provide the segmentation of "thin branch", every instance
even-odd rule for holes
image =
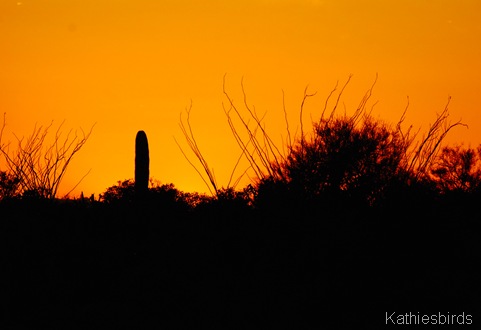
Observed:
[[[32,134],[26,138],[21,138],[13,133],[13,135],[17,141],[17,150],[13,153],[9,153],[9,144],[5,145],[1,143],[6,123],[6,117],[4,114],[4,122],[0,134],[0,153],[4,158],[6,162],[8,170],[19,180],[20,193],[32,191],[45,198],[55,198],[63,178],[73,157],[80,151],[89,138],[95,125],[93,125],[87,134],[82,129],[82,138],[76,134],[72,137],[70,130],[65,139],[61,142],[62,136],[61,132],[64,122],[61,123],[58,127],[52,141],[49,145],[46,140],[54,121],[45,127],[35,125]],[[71,191],[77,187],[82,178]]]
[[[194,169],[199,175],[207,187],[211,195],[215,195],[210,186],[207,182],[204,177],[198,169],[193,163],[187,156],[178,142],[174,136],[174,140],[184,157],[188,162]]]
[[[282,91],[282,100],[284,116],[286,127],[287,135],[288,149],[289,151],[292,147],[292,142],[288,119],[286,107],[285,102],[285,94],[283,89]]]
[[[308,98],[311,97],[315,96],[317,93],[317,92],[310,94],[307,93],[308,86],[306,86],[304,92],[303,99],[300,106],[300,110],[299,117],[301,133],[301,146],[305,145],[304,144],[304,138],[303,119],[303,112],[305,103]]]
[[[328,120],[328,122],[332,120],[336,111],[337,108],[342,95],[345,89],[349,83],[353,75],[351,73],[348,78],[346,82],[343,86],[337,97],[336,102],[331,112],[330,116]]]
[[[192,107],[192,101],[190,107],[186,109],[187,117],[185,124],[182,118],[182,114],[180,115],[180,119],[179,126],[190,148],[200,163],[204,170],[216,195],[218,193],[218,189],[214,172],[211,170],[198,145],[191,126],[190,121],[190,115]],[[200,172],[195,166],[188,158],[176,140],[176,142],[183,154],[187,159],[190,164],[195,168],[196,172],[200,174]],[[209,190],[212,195],[214,195],[209,185],[208,186]],[[201,174],[201,176],[206,184],[207,182]]]

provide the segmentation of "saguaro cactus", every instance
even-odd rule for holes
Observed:
[[[149,155],[148,142],[147,137],[145,132],[141,130],[137,133],[136,137],[135,150],[135,189],[136,193],[144,193],[148,191],[149,171]]]

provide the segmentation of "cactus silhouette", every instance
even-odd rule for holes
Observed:
[[[147,137],[145,132],[141,130],[136,134],[135,153],[135,191],[140,194],[144,193],[148,191],[149,171],[149,155],[148,142]]]

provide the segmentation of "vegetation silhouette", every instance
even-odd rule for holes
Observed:
[[[225,112],[234,137],[257,178],[243,189],[235,189],[234,179],[224,188],[215,181],[186,121],[182,131],[189,134],[190,145],[213,186],[211,195],[179,191],[173,184],[163,184],[150,178],[141,199],[137,198],[137,178],[124,180],[106,189],[98,198],[59,199],[42,197],[33,199],[17,188],[18,179],[8,170],[0,172],[0,227],[6,280],[2,284],[2,303],[6,328],[50,327],[75,328],[135,327],[198,328],[277,328],[281,329],[352,328],[384,329],[386,311],[459,311],[474,315],[479,312],[481,288],[477,263],[481,255],[479,210],[480,188],[480,150],[442,144],[446,134],[461,122],[449,123],[447,109],[440,113],[423,136],[404,128],[405,112],[395,126],[373,119],[367,106],[372,86],[353,115],[337,115],[336,111],[344,86],[337,97],[331,92],[334,102],[331,111],[324,110],[309,132],[302,127],[300,137],[288,136],[284,155],[269,137],[265,126],[255,112],[246,110],[253,127],[231,100]],[[313,95],[306,92],[303,103]]]
[[[42,198],[48,198],[53,199],[57,197],[59,187],[73,158],[82,148],[88,140],[94,127],[93,125],[87,133],[81,130],[81,135],[70,130],[63,139],[62,132],[63,123],[60,124],[55,133],[52,142],[47,141],[53,122],[46,126],[35,127],[31,135],[26,138],[15,137],[17,141],[17,148],[12,153],[10,150],[10,142],[6,143],[2,141],[6,124],[6,115],[4,113],[3,124],[0,130],[0,154],[5,161],[7,171],[3,172],[9,177],[2,177],[2,195],[0,195],[0,199],[3,198],[3,192],[8,196],[11,194]],[[76,188],[83,178],[81,178],[77,184],[65,195],[67,196]],[[8,188],[10,191],[3,190]]]
[[[149,173],[149,155],[148,142],[146,134],[144,131],[139,131],[136,136],[135,145],[135,189],[137,194],[141,195],[145,194],[148,189]]]

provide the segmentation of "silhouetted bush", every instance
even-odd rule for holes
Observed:
[[[451,191],[473,192],[479,189],[481,184],[481,146],[476,149],[468,148],[463,148],[460,146],[448,147],[443,148],[440,154],[437,158],[431,171],[431,176],[439,190],[444,193]]]
[[[411,210],[411,216],[415,214],[419,217],[433,215],[431,209],[441,202],[439,193],[455,192],[467,194],[478,192],[481,181],[480,149],[462,149],[458,147],[444,147],[438,155],[437,150],[447,131],[439,134],[432,130],[417,144],[403,134],[398,125],[394,128],[367,115],[360,117],[357,114],[351,117],[346,116],[325,118],[313,124],[313,132],[310,137],[299,140],[290,150],[284,161],[279,164],[271,164],[276,174],[260,179],[256,187],[255,204],[270,207],[289,207],[299,210],[306,206],[313,207],[323,212],[339,210],[357,212],[373,207],[382,207],[390,212],[401,207],[405,211]]]
[[[224,188],[218,189],[215,196],[207,196],[196,205],[199,209],[204,209],[208,208],[214,212],[225,214],[232,214],[232,216],[237,216],[247,210],[251,208],[253,200],[253,196],[251,194],[253,187],[249,186],[244,189],[239,191],[232,188]]]
[[[59,125],[51,142],[47,140],[53,123],[45,127],[35,127],[32,133],[26,138],[19,138],[15,136],[17,141],[17,145],[14,151],[10,150],[10,142],[4,143],[3,138],[4,131],[6,124],[5,116],[4,114],[3,124],[0,130],[0,155],[4,158],[7,170],[9,176],[13,177],[17,180],[15,189],[17,194],[35,195],[44,198],[55,199],[60,185],[74,156],[80,151],[90,137],[93,127],[86,133],[82,130],[80,135],[75,132],[69,131],[63,139],[61,130],[64,123]],[[76,188],[74,187],[66,195]]]
[[[124,202],[132,202],[135,197],[135,183],[133,179],[128,179],[123,181],[118,181],[118,184],[107,188],[106,191],[101,194],[100,201],[107,203],[113,203],[121,201]]]
[[[4,171],[0,171],[0,200],[16,197],[19,195],[19,186],[20,180],[16,177],[15,176]]]
[[[221,201],[224,193],[234,189],[239,179],[249,171],[254,189],[247,193],[250,206],[298,209],[309,205],[319,208],[337,208],[355,210],[380,205],[388,198],[393,198],[400,202],[409,200],[408,195],[417,195],[411,191],[421,187],[422,195],[434,197],[437,192],[432,178],[437,178],[439,189],[448,178],[442,167],[448,166],[447,162],[437,158],[444,139],[451,129],[464,124],[458,122],[450,123],[448,109],[450,98],[445,107],[436,117],[425,133],[413,132],[412,127],[404,128],[405,116],[410,100],[396,125],[389,125],[372,117],[368,105],[376,80],[367,91],[352,115],[340,114],[338,110],[343,91],[349,83],[351,76],[335,96],[337,84],[327,98],[319,120],[312,122],[312,132],[305,133],[303,122],[304,105],[308,99],[316,94],[304,92],[299,116],[300,136],[291,136],[285,107],[286,133],[285,145],[279,148],[269,136],[264,120],[249,103],[241,81],[244,113],[223,88],[228,102],[224,109],[228,124],[241,152],[240,156],[233,169],[226,188],[220,188],[194,137],[189,118],[191,109],[187,109],[187,122],[181,121],[180,126],[191,150],[201,165],[200,170],[188,159],[210,189]],[[231,187],[232,180],[242,158],[250,165]],[[472,157],[464,155],[464,163],[469,162]],[[208,180],[202,176],[202,169],[206,173]]]
[[[212,198],[203,194],[195,193],[188,193],[178,190],[172,183],[168,184],[161,184],[152,180],[149,181],[150,185],[147,192],[143,194],[141,199],[138,199],[138,195],[136,194],[135,183],[133,179],[129,179],[122,181],[118,181],[118,184],[107,188],[105,192],[101,194],[100,201],[106,204],[119,205],[127,205],[139,202],[149,205],[166,205],[164,204],[176,205],[183,208],[194,208],[201,204],[209,203]]]
[[[341,117],[342,118],[324,119],[314,125],[314,132],[311,140],[301,140],[291,151],[281,166],[282,178],[289,188],[298,198],[307,199],[313,199],[327,198],[331,200],[342,200],[351,203],[372,204],[383,197],[384,190],[401,171],[400,165],[405,153],[405,147],[403,139],[400,133],[379,122],[368,117],[357,123],[353,118]]]

